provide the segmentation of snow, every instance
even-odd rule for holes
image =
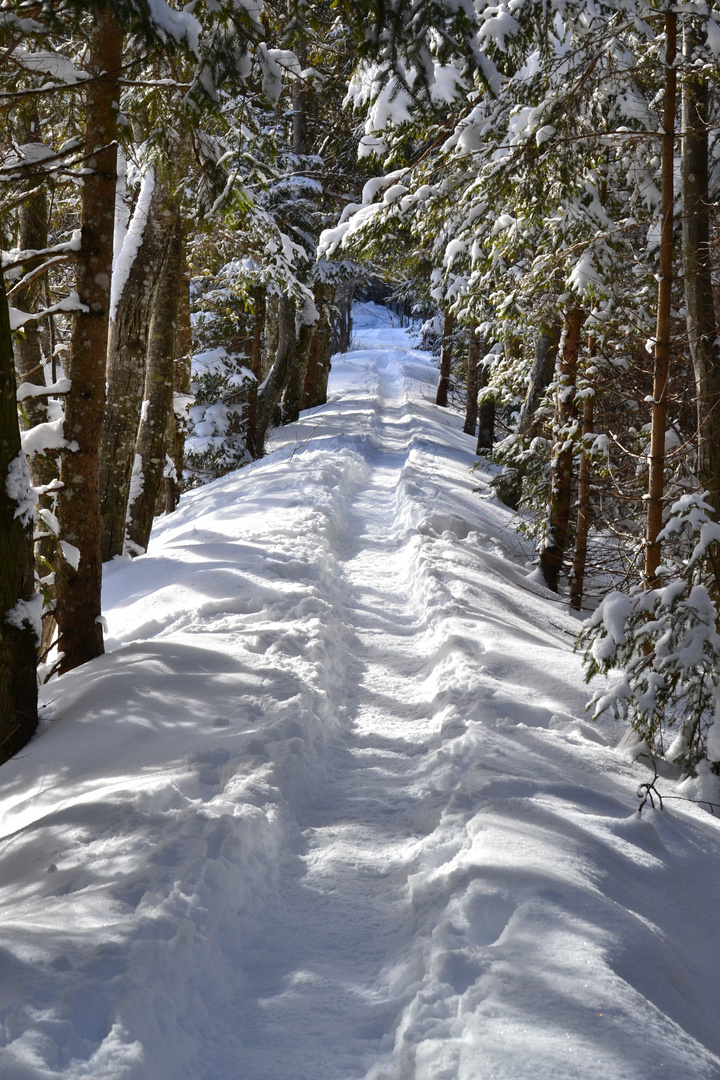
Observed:
[[[71,290],[67,297],[48,307],[33,313],[24,312],[12,306],[9,307],[10,324],[13,331],[32,321],[38,321],[57,312],[89,312],[89,307],[81,302],[78,294],[75,290]],[[70,250],[70,244],[64,246]]]
[[[22,401],[30,398],[44,396],[51,396],[59,394],[65,394],[69,392],[71,388],[71,381],[66,378],[62,378],[49,385],[24,382],[17,387],[17,392],[16,396],[18,401]]]
[[[117,317],[117,309],[134,262],[141,247],[155,185],[154,170],[150,166],[142,176],[137,202],[128,227],[122,238],[122,245],[114,254],[113,271],[111,283],[110,320],[114,321]]]
[[[21,432],[21,441],[24,454],[31,456],[44,453],[48,450],[54,450],[66,448],[77,452],[78,446],[76,441],[68,442],[63,435],[64,421],[62,415],[58,419],[38,424],[26,431]]]
[[[10,500],[17,505],[13,515],[14,518],[19,518],[23,526],[27,526],[33,519],[37,498],[32,486],[25,452],[21,450],[10,462],[7,469],[5,485],[7,494]]]
[[[174,10],[163,0],[148,0],[148,7],[150,16],[159,34],[167,40],[178,42],[186,41],[191,49],[197,54],[199,49],[201,26],[190,10],[195,6],[191,4],[181,11]]]
[[[78,571],[80,560],[80,551],[76,546],[65,540],[59,540],[59,546],[65,560],[74,570]]]
[[[567,284],[576,291],[578,295],[582,296],[589,290],[596,290],[602,286],[602,281],[597,270],[591,249],[586,249],[567,277]]]
[[[23,68],[28,71],[48,74],[66,84],[71,85],[90,78],[89,72],[75,68],[71,60],[60,53],[43,51],[29,52],[24,49],[16,47],[12,53],[12,58]],[[23,149],[27,149],[26,145]]]
[[[40,593],[34,593],[29,600],[18,600],[14,606],[4,614],[4,622],[9,625],[18,629],[28,625],[33,632],[36,642],[40,645],[42,633],[42,620],[43,598]]]
[[[433,404],[437,370],[385,313],[365,304],[356,314],[354,352],[334,360],[328,403],[274,434],[270,456],[184,497],[178,510],[158,524],[146,556],[107,564],[104,593],[108,654],[45,686],[42,733],[1,770],[0,906],[4,977],[0,1007],[0,1073],[4,1080],[455,1080],[710,1080],[720,1074],[720,1046],[714,994],[720,950],[720,822],[688,802],[636,814],[636,786],[651,773],[615,747],[623,729],[583,718],[586,696],[570,612],[529,576],[529,549],[501,504],[472,490],[486,485],[458,416]]]
[[[128,498],[128,511],[132,507],[144,490],[144,477],[142,456],[136,453],[134,456]],[[143,409],[146,409],[147,402],[143,402]]]

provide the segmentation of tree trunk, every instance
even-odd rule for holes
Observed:
[[[574,447],[568,430],[572,422],[575,406],[575,391],[580,333],[584,316],[582,310],[577,308],[566,314],[560,347],[558,379],[556,398],[555,444],[550,473],[550,498],[545,539],[540,552],[540,567],[548,587],[557,593],[566,545],[570,513]]]
[[[169,427],[168,452],[173,464],[173,473],[165,478],[165,512],[169,513],[175,510],[179,502],[183,478],[185,442],[187,431],[187,413],[184,407],[181,412],[175,395],[189,396],[191,391],[192,335],[191,330],[190,275],[184,248],[183,249],[183,268],[174,347],[173,402]]]
[[[291,88],[292,110],[292,132],[293,154],[300,156],[308,155],[308,148],[307,101],[308,91],[306,82],[295,78]],[[299,42],[295,47],[295,52],[302,68],[306,69],[308,65],[307,56],[307,48],[304,42]]]
[[[127,541],[132,555],[147,551],[158,495],[162,484],[166,461],[166,435],[169,418],[173,405],[174,349],[181,289],[183,281],[183,227],[179,211],[176,207],[169,244],[157,288],[150,327],[142,414],[138,431],[133,468],[134,489],[128,502]]]
[[[479,424],[476,451],[478,455],[492,450],[495,439],[495,401],[483,401],[479,406]],[[479,365],[478,372],[478,391],[481,391],[487,387],[489,379],[489,368],[484,365]]]
[[[104,650],[101,623],[101,539],[99,493],[99,446],[105,406],[105,371],[112,262],[117,162],[118,76],[122,61],[122,33],[109,4],[98,12],[87,65],[92,76],[87,89],[85,145],[88,154],[82,192],[82,227],[76,286],[80,300],[89,310],[75,314],[72,330],[70,372],[72,387],[66,406],[64,435],[69,442],[77,442],[78,450],[63,450],[58,510],[63,558],[59,558],[56,576],[60,659],[59,670],[63,673],[101,654]]]
[[[538,435],[543,423],[535,416],[554,374],[562,328],[559,323],[546,331],[542,331],[535,337],[534,360],[526,396],[522,409],[518,431],[521,436],[530,440]]]
[[[333,313],[330,346],[328,352],[328,357],[337,352],[343,353],[348,351],[352,336],[352,308],[356,281],[349,281],[335,288],[333,298],[334,309]]]
[[[48,209],[46,191],[41,185],[18,208],[19,244],[21,250],[42,250],[48,246]],[[24,325],[22,334],[15,335],[15,352],[18,381],[42,386],[46,384],[38,322],[32,320]],[[13,303],[22,310],[37,313],[43,299],[44,285],[42,278],[36,278],[13,296]],[[47,484],[58,474],[55,460],[44,455],[34,455],[30,463],[31,475],[35,486]],[[44,397],[30,397],[22,404],[27,429],[47,421],[47,403]],[[38,113],[33,110],[26,118],[24,137],[25,142],[41,142]]]
[[[102,557],[104,562],[123,552],[128,497],[144,387],[148,333],[157,285],[168,246],[173,216],[166,213],[168,194],[164,186],[155,180],[140,243],[110,324],[107,363],[107,403],[102,437],[100,475],[102,526]]]
[[[529,443],[540,434],[544,423],[543,419],[537,416],[537,411],[554,375],[562,326],[557,324],[547,330],[543,330],[536,336],[534,344],[534,360],[515,438],[519,441]],[[517,509],[521,497],[523,480],[527,471],[527,464],[522,461],[519,465],[506,468],[493,480],[492,485],[502,502],[513,509]]]
[[[683,222],[682,239],[684,282],[689,346],[695,375],[698,419],[698,480],[700,489],[709,491],[708,499],[720,519],[720,351],[718,346],[710,251],[710,223],[708,121],[708,87],[706,79],[698,73],[686,73],[682,85],[682,144],[681,165]],[[691,23],[684,30],[684,57],[688,69],[699,44],[698,29]]]
[[[257,445],[257,401],[258,391],[261,381],[263,349],[263,330],[266,314],[266,294],[263,286],[257,286],[254,292],[253,335],[251,358],[251,371],[257,380],[249,394],[247,427],[246,432],[246,445],[252,458],[256,459],[261,456],[262,448]]]
[[[294,360],[289,375],[283,398],[283,424],[292,423],[298,420],[312,342],[315,330],[315,322],[303,322],[300,328]]]
[[[3,278],[0,269],[0,614],[0,762],[5,761],[27,743],[37,728],[37,640],[31,627],[22,621],[22,607],[33,595],[33,517],[30,504],[22,499],[29,495],[29,478],[25,456],[22,452],[16,402],[16,383],[10,322]]]
[[[40,185],[18,209],[19,245],[22,250],[42,250],[48,246],[48,207],[45,189]],[[18,381],[40,386],[46,386],[41,340],[41,332],[37,321],[31,320],[15,338],[15,355]],[[33,485],[38,488],[49,485],[58,477],[59,467],[56,453],[37,453],[30,458],[29,467]],[[38,312],[44,297],[45,284],[42,278],[37,278],[14,295],[14,304],[21,309],[30,312]],[[40,396],[26,398],[21,405],[24,428],[30,429],[49,420],[47,398]],[[45,575],[54,567],[57,540],[53,533],[47,531],[35,545],[36,563],[39,573]],[[24,142],[41,142],[39,117],[33,106],[25,118]],[[37,501],[39,509],[53,511],[53,495],[42,494]],[[45,621],[48,646],[54,635],[54,620],[48,615]]]
[[[646,587],[653,588],[658,584],[657,571],[660,562],[660,544],[657,538],[662,528],[668,383],[669,376],[671,300],[673,274],[674,140],[676,97],[676,73],[675,68],[677,16],[674,11],[667,11],[665,18],[666,46],[662,149],[662,195],[660,261],[657,307],[657,322],[654,367],[646,541],[645,578]]]
[[[479,375],[478,367],[480,346],[475,328],[471,327],[468,347],[467,360],[466,405],[465,423],[463,429],[465,433],[474,436],[476,432],[478,411]]]
[[[279,299],[277,307],[277,348],[273,364],[257,394],[255,439],[257,448],[263,448],[267,431],[276,408],[288,379],[296,347],[294,305],[291,299],[283,295]]]
[[[335,291],[334,287],[326,284],[317,284],[316,289],[316,305],[318,309],[319,317],[311,340],[301,403],[301,410],[313,408],[325,403],[327,394],[327,386],[332,346],[332,313]]]
[[[447,311],[444,316],[441,353],[440,374],[436,397],[436,404],[443,407],[447,407],[450,382],[452,354],[453,315],[451,311]]]
[[[585,437],[593,433],[594,409],[594,396],[590,394],[583,398],[582,440],[578,480],[578,504],[573,563],[570,578],[570,604],[573,609],[580,610],[582,605],[587,554],[587,543],[591,519],[591,474],[590,459]]]
[[[264,346],[262,355],[261,374],[263,380],[268,376],[277,358],[280,326],[279,327],[280,311],[280,297],[276,294],[271,294],[265,303]]]
[[[320,333],[317,352],[317,370],[315,384],[315,394],[314,405],[318,407],[327,403],[327,395],[332,353],[330,335]]]

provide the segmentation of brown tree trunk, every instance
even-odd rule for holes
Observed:
[[[167,188],[155,180],[140,244],[110,323],[107,363],[107,403],[101,444],[100,482],[102,523],[102,557],[104,562],[123,552],[128,497],[144,387],[148,333],[157,285],[168,245],[174,215],[166,213],[168,197]]]
[[[660,265],[657,306],[657,322],[654,366],[646,540],[645,583],[648,588],[656,587],[661,545],[657,539],[662,527],[668,384],[669,378],[671,299],[673,276],[674,141],[676,97],[676,75],[675,66],[677,17],[675,11],[667,11],[665,18],[666,46],[662,149],[662,191]]]
[[[452,354],[453,313],[447,310],[444,317],[443,326],[440,371],[436,397],[436,404],[443,407],[447,407],[450,382]]]
[[[293,153],[302,157],[308,153],[308,140],[307,107],[308,90],[305,82],[297,79],[292,84],[291,90],[292,108],[292,131]],[[307,68],[307,46],[301,42],[294,48],[302,69]]]
[[[478,455],[492,450],[495,439],[495,401],[484,401],[479,405],[478,416],[479,421],[476,451]],[[479,392],[487,387],[489,379],[489,368],[484,365],[479,365],[478,372],[478,388]]]
[[[591,474],[590,459],[585,437],[593,433],[594,409],[594,396],[588,395],[583,400],[582,437],[578,481],[577,517],[573,562],[570,578],[570,604],[573,609],[580,610],[582,605],[587,554],[587,544],[590,525],[592,520],[591,505]]]
[[[545,539],[540,551],[540,567],[548,587],[557,592],[565,552],[570,514],[574,445],[567,435],[575,411],[575,391],[580,333],[584,316],[583,310],[575,308],[565,316],[559,356],[558,384],[556,394],[556,433],[550,475],[550,497]]]
[[[88,154],[82,192],[82,228],[76,286],[80,300],[89,310],[75,314],[72,331],[70,371],[72,386],[66,405],[64,437],[70,442],[77,442],[78,450],[63,450],[58,510],[63,558],[59,558],[56,576],[60,659],[59,670],[63,673],[101,654],[104,650],[101,623],[101,538],[99,492],[99,448],[105,405],[105,365],[107,346],[117,164],[118,76],[122,61],[122,33],[109,4],[98,12],[87,65],[92,76],[87,89],[85,145]]]
[[[277,309],[277,347],[274,362],[257,394],[255,440],[258,448],[264,447],[265,437],[289,376],[296,348],[294,302],[284,295],[279,298]]]
[[[166,435],[169,417],[173,407],[174,348],[183,275],[183,229],[179,209],[176,209],[168,248],[156,292],[149,334],[143,407],[135,449],[133,478],[137,486],[128,503],[127,542],[133,555],[147,551],[158,495],[162,484],[166,461]]]
[[[316,286],[316,306],[318,307],[319,317],[311,340],[301,403],[301,410],[314,408],[325,403],[327,395],[327,386],[332,346],[332,313],[335,291],[332,286],[325,284]]]
[[[329,357],[337,352],[343,353],[348,351],[352,336],[352,308],[356,281],[352,280],[339,285],[334,289],[333,296],[332,325],[330,347],[328,353]]]
[[[536,336],[534,344],[534,359],[527,390],[517,430],[516,439],[527,444],[540,434],[544,425],[543,419],[537,416],[537,411],[555,372],[557,353],[562,327],[559,323],[547,330],[543,330]],[[527,470],[527,463],[521,463],[520,465],[506,468],[493,480],[492,485],[501,500],[512,509],[517,509],[521,497],[523,480]]]
[[[312,342],[315,330],[315,323],[303,322],[300,328],[294,360],[289,375],[283,398],[283,423],[292,423],[298,421]]]
[[[256,430],[257,424],[257,397],[262,375],[263,339],[263,330],[266,314],[266,294],[263,286],[258,286],[254,291],[253,336],[251,358],[251,370],[256,379],[253,388],[249,393],[248,406],[248,414],[246,434],[246,445],[251,456],[254,460],[261,456],[262,448],[258,447]]]
[[[21,250],[42,250],[48,246],[48,207],[45,189],[40,185],[18,208],[19,242]],[[34,319],[23,326],[23,333],[16,336],[15,350],[18,381],[44,387],[45,382],[39,326]],[[37,312],[43,300],[44,288],[43,278],[37,278],[14,294],[13,303],[21,309],[30,312]],[[49,483],[57,474],[55,460],[44,455],[35,455],[30,464],[33,485],[39,486]],[[22,408],[28,429],[48,420],[47,406],[45,397],[30,397],[24,401]],[[33,110],[26,119],[24,137],[26,142],[41,142],[38,114]]]
[[[280,327],[279,323],[280,311],[280,297],[276,294],[271,294],[267,299],[265,305],[265,314],[262,361],[261,366],[261,376],[263,380],[268,376],[277,358]]]
[[[315,395],[314,404],[319,407],[327,403],[327,395],[332,356],[330,335],[320,333],[317,352],[317,370],[315,384]]]
[[[700,489],[708,491],[708,500],[720,520],[720,350],[718,346],[710,251],[710,222],[708,120],[708,83],[701,74],[688,72],[682,82],[682,141],[681,164],[683,222],[682,247],[688,340],[696,381],[698,424],[698,459],[697,472]],[[688,69],[700,44],[698,29],[691,23],[684,30],[683,53]]]
[[[165,513],[174,512],[179,502],[183,478],[185,441],[187,433],[187,413],[185,408],[180,409],[176,394],[186,398],[190,395],[191,389],[192,335],[191,329],[190,274],[185,253],[183,250],[183,269],[177,319],[177,327],[174,346],[173,403],[169,427],[168,452],[173,464],[174,475],[165,477]]]
[[[536,414],[541,402],[554,375],[562,327],[559,323],[545,331],[540,332],[535,339],[534,360],[518,431],[525,438],[530,440],[538,435],[542,426]]]
[[[29,479],[25,456],[22,452],[16,402],[16,383],[10,322],[3,277],[0,269],[0,614],[0,762],[5,761],[27,743],[37,728],[37,640],[31,627],[22,621],[22,607],[33,595],[33,519],[31,507],[23,503],[23,496],[29,493]]]
[[[41,186],[18,208],[19,243],[21,250],[42,250],[48,247],[48,206],[45,189]],[[25,324],[23,334],[15,335],[15,352],[18,381],[44,387],[46,383],[41,342],[41,332],[37,321],[31,320]],[[49,485],[58,478],[59,467],[56,453],[36,453],[30,458],[29,465],[33,486],[40,487]],[[38,312],[44,297],[45,284],[42,278],[37,278],[14,295],[13,302],[20,309],[30,312]],[[42,534],[35,547],[36,563],[39,574],[46,575],[54,567],[57,541],[52,531]],[[30,429],[48,420],[47,398],[43,396],[27,397],[22,403],[21,410],[24,428]],[[25,118],[24,141],[29,142],[41,142],[39,117],[33,106]],[[38,500],[38,509],[52,511],[54,497],[50,494],[42,494]],[[48,614],[45,620],[47,645],[54,636],[54,619]]]
[[[465,420],[463,430],[466,434],[474,436],[476,432],[478,412],[479,375],[478,369],[480,345],[475,328],[471,326],[467,356],[466,407]]]

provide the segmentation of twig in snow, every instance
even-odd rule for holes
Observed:
[[[647,758],[652,765],[654,774],[652,779],[638,785],[637,796],[641,801],[638,807],[639,816],[648,801],[655,810],[655,797],[658,801],[659,809],[663,810],[663,802],[670,800],[681,801],[709,807],[710,812],[714,817],[716,809],[720,811],[720,804],[704,799],[693,799],[686,796],[661,794],[656,785],[659,775],[655,758],[650,754],[642,753],[636,758]]]

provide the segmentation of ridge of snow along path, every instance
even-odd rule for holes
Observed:
[[[588,724],[573,618],[529,578],[528,554],[501,505],[474,494],[473,447],[455,415],[432,404],[437,371],[400,330],[369,325],[379,313],[365,306],[357,350],[335,361],[328,405],[274,436],[278,446],[268,458],[185,497],[179,510],[159,524],[148,555],[108,567],[105,596],[111,652],[44,688],[51,721],[23,753],[2,767],[0,1074],[4,1080],[596,1080],[717,1080],[720,1070],[716,993],[720,956],[720,822],[690,804],[636,814],[635,788],[646,773],[616,749],[618,729]]]

